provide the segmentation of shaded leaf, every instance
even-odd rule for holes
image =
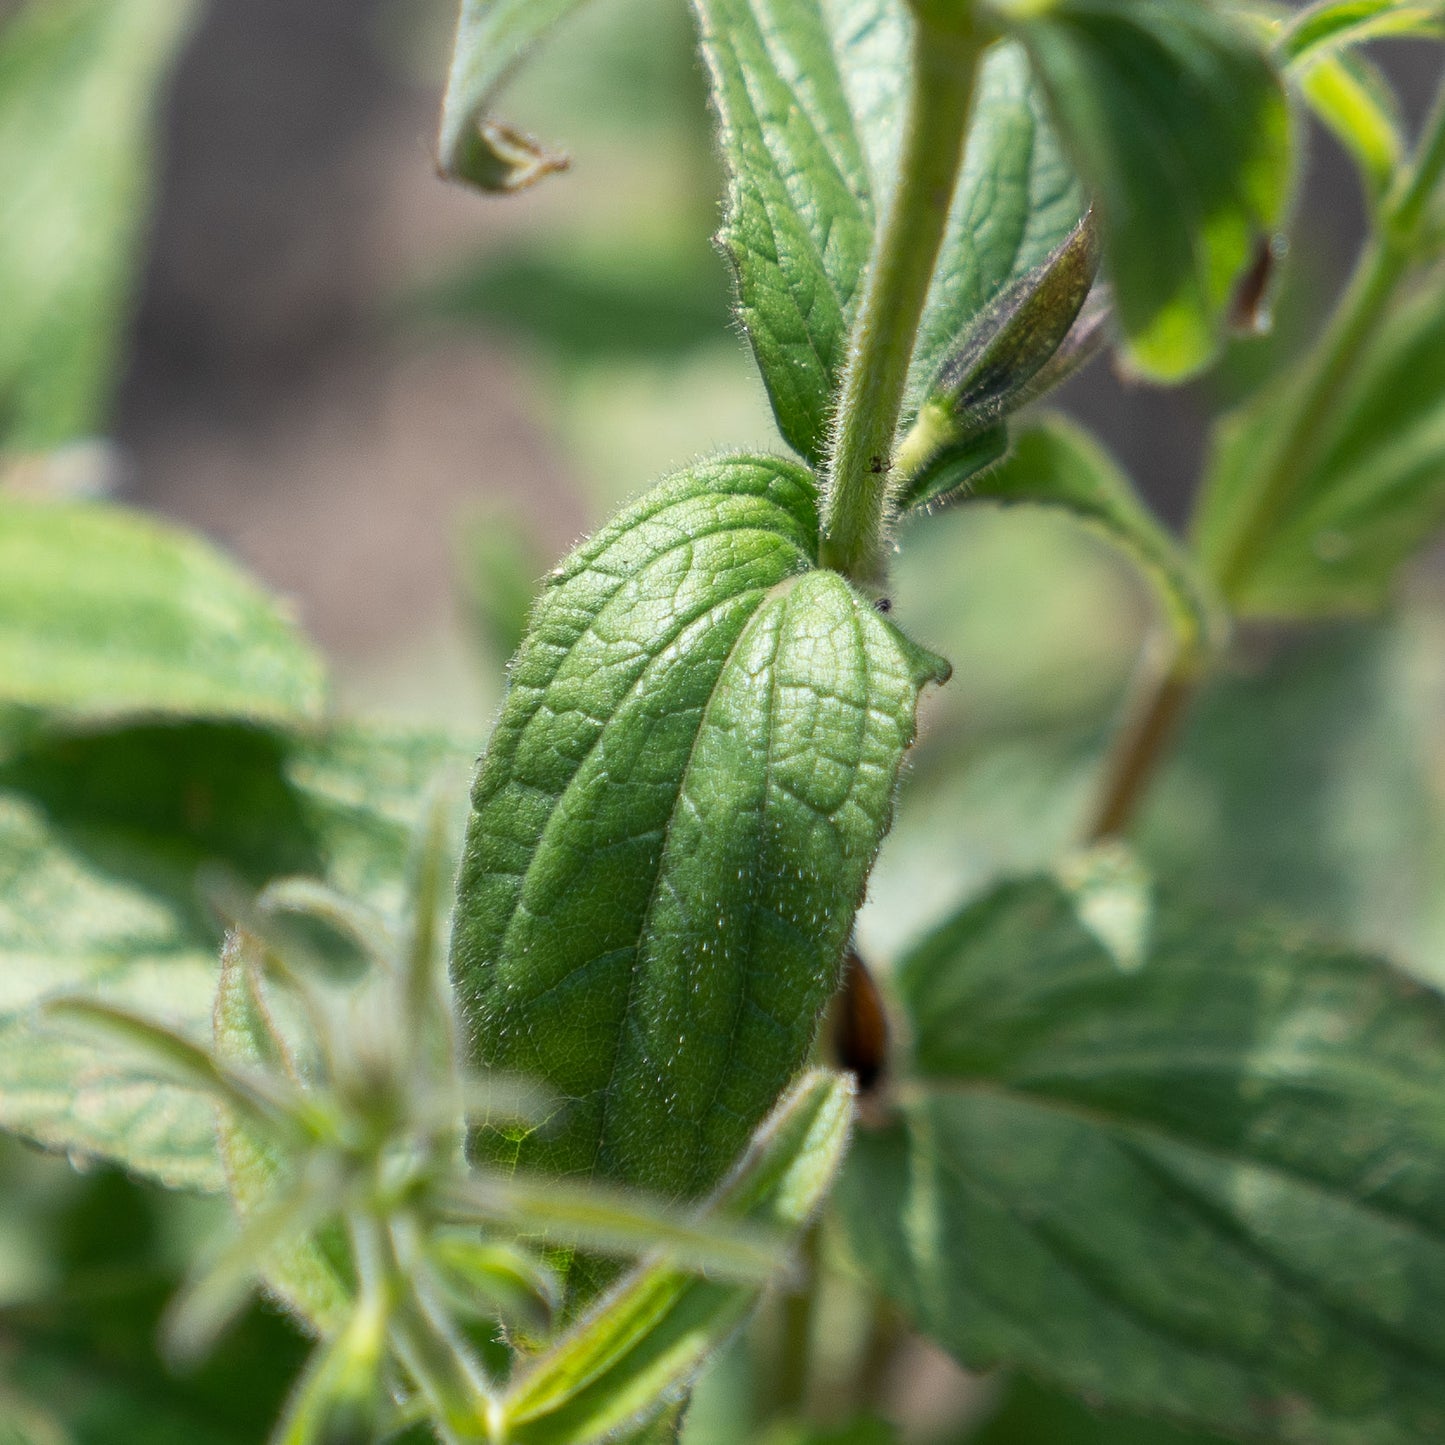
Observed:
[[[1131,360],[1142,373],[1162,381],[1180,380],[1214,359],[1236,280],[1253,258],[1259,237],[1281,224],[1289,194],[1291,174],[1290,124],[1283,87],[1254,29],[1227,7],[1199,0],[993,0],[993,9],[1026,46],[1058,124],[1099,211],[1105,255]]]
[[[715,1182],[802,1062],[836,978],[852,918],[891,812],[894,781],[912,734],[919,688],[945,675],[941,662],[911,645],[836,573],[812,569],[818,529],[812,476],[781,459],[734,457],[682,472],[649,493],[563,563],[539,600],[493,740],[478,773],[458,889],[451,964],[460,1010],[479,1066],[538,1078],[564,1102],[544,1129],[482,1128],[476,1141],[485,1156],[559,1174],[595,1173],[666,1195],[695,1195]]]
[[[970,1445],[1086,1445],[1226,1445],[1230,1438],[1176,1427],[1157,1419],[1098,1411],[1083,1402],[1020,1377],[1008,1383],[1000,1407],[979,1430],[966,1436]]]
[[[1156,910],[1147,957],[1130,968],[1104,948],[1054,881],[1008,884],[955,916],[904,961],[897,981],[915,1026],[917,1082],[900,1091],[898,1122],[858,1140],[839,1194],[855,1245],[874,1280],[967,1364],[1015,1363],[1108,1406],[1151,1411],[1226,1432],[1327,1445],[1424,1445],[1445,1424],[1445,1210],[1445,1129],[1435,1102],[1445,1081],[1445,1001],[1371,958],[1314,945],[1258,925],[1239,930],[1177,906]]]
[[[907,12],[900,0],[696,0],[730,176],[727,217],[720,239],[736,271],[741,315],[770,394],[782,435],[799,453],[816,462],[824,451],[831,401],[873,246],[878,212],[893,183],[907,63]],[[913,388],[915,408],[964,326],[1006,283],[1041,262],[1077,222],[1082,207],[1078,191],[1038,110],[1021,54],[1006,46],[989,54],[981,72],[972,131],[954,209],[918,338]]]
[[[607,1439],[629,1422],[643,1420],[676,1398],[747,1316],[756,1301],[758,1288],[691,1276],[664,1262],[642,1265],[602,1298],[541,1356],[524,1366],[505,1394],[500,1411],[509,1439],[520,1445],[583,1445]],[[797,1082],[757,1133],[745,1154],[705,1207],[703,1216],[735,1217],[797,1237],[824,1200],[846,1148],[853,1112],[851,1083],[844,1077],[813,1071]]]
[[[198,538],[120,507],[22,500],[0,494],[0,700],[93,719],[135,713],[290,723],[315,718],[323,705],[322,664],[280,605],[235,565]]]
[[[459,756],[444,740],[344,731],[296,743],[237,728],[192,725],[138,728],[78,737],[43,733],[0,766],[0,1118],[0,1125],[57,1148],[110,1157],[168,1184],[217,1190],[224,1186],[215,1144],[214,1106],[204,1095],[159,1084],[136,1055],[79,1042],[39,1024],[33,1005],[49,996],[82,993],[171,1025],[198,1043],[208,1038],[221,931],[197,897],[196,874],[206,864],[222,863],[256,884],[276,874],[313,874],[394,917],[402,905],[407,857],[430,779]]]
[[[566,159],[489,114],[495,94],[530,49],[556,24],[577,8],[580,0],[463,0],[442,114],[439,141],[439,167],[443,175],[491,191],[519,191],[567,165]]]
[[[1256,493],[1279,461],[1279,417],[1299,380],[1291,376],[1219,424],[1197,525],[1199,551],[1216,576],[1233,570],[1230,601],[1242,615],[1300,617],[1375,611],[1387,601],[1399,570],[1445,522],[1445,295],[1431,285],[1395,309],[1355,369],[1344,396],[1325,421],[1269,535],[1249,557],[1242,574],[1231,564],[1240,546],[1239,527],[1252,524]]]
[[[41,451],[104,429],[150,188],[150,161],[155,93],[198,8],[191,0],[28,0],[0,17],[0,228],[0,450]]]

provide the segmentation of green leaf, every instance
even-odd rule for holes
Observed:
[[[512,669],[509,696],[476,780],[458,891],[451,963],[459,1004],[479,1066],[539,1079],[564,1102],[544,1130],[482,1129],[477,1143],[485,1155],[547,1172],[603,1175],[662,1194],[695,1195],[715,1182],[803,1060],[838,971],[849,928],[885,829],[920,687],[947,674],[943,663],[910,644],[836,573],[812,569],[817,533],[814,481],[801,467],[775,458],[738,456],[699,466],[662,483],[565,561],[539,600],[528,639]]]
[[[1218,609],[1194,564],[1169,532],[1154,517],[1120,468],[1090,435],[1060,416],[1047,416],[1021,434],[1004,464],[972,477],[966,496],[974,500],[1053,507],[1069,512],[1123,549],[1149,580],[1161,601],[1182,650],[1200,656],[1211,649],[1221,634],[1223,624]]]
[[[1373,201],[1386,194],[1407,152],[1404,120],[1390,82],[1377,67],[1360,55],[1328,54],[1292,69],[1291,73],[1308,105],[1357,163]]]
[[[907,12],[900,0],[695,0],[731,182],[721,242],[736,271],[741,316],[764,376],[782,435],[801,455],[817,462],[825,449],[830,406],[874,242],[878,208],[892,185],[907,61]],[[1082,206],[1079,193],[1040,114],[1020,52],[1008,46],[992,52],[983,67],[964,172],[918,340],[912,388],[915,408],[962,330],[1005,284],[1040,263],[1077,222]]]
[[[1308,62],[1325,54],[1384,38],[1445,37],[1445,6],[1438,0],[1323,0],[1296,13],[1283,28],[1276,46],[1287,63]]]
[[[1353,372],[1348,389],[1330,415],[1287,505],[1249,572],[1234,586],[1231,603],[1244,616],[1311,617],[1376,611],[1387,602],[1399,569],[1445,524],[1445,399],[1439,362],[1445,343],[1445,292],[1429,284],[1417,296],[1396,308]],[[1249,501],[1263,469],[1274,462],[1279,410],[1297,379],[1289,378],[1219,424],[1198,522],[1198,546],[1206,565],[1217,573],[1236,544],[1236,529],[1253,510]]]
[[[499,1412],[509,1439],[519,1445],[583,1445],[607,1439],[629,1423],[643,1421],[687,1388],[715,1351],[733,1334],[755,1304],[759,1289],[688,1274],[665,1262],[640,1266],[603,1297],[541,1356],[525,1366],[504,1397]],[[846,1148],[853,1114],[851,1080],[814,1071],[797,1082],[759,1130],[745,1154],[705,1207],[702,1217],[735,1217],[798,1237],[826,1197]]]
[[[999,1409],[980,1430],[967,1435],[968,1445],[1083,1445],[1227,1445],[1227,1437],[1174,1427],[1157,1419],[1097,1411],[1085,1403],[1020,1377],[1009,1382]]]
[[[290,723],[315,718],[323,705],[322,664],[279,605],[239,569],[200,539],[125,509],[107,505],[32,501],[0,495],[0,701],[59,711],[74,717],[103,718],[132,713]]]
[[[82,993],[175,1027],[197,1043],[208,1038],[218,972],[219,928],[199,900],[195,879],[202,866],[220,864],[256,885],[276,875],[314,874],[394,917],[402,908],[407,861],[428,785],[440,769],[460,764],[459,751],[438,740],[343,731],[295,743],[239,728],[196,724],[144,727],[80,736],[41,732],[0,766],[0,1125],[57,1149],[118,1159],[128,1168],[175,1186],[220,1190],[224,1184],[216,1147],[213,1103],[202,1094],[162,1084],[134,1051],[85,1043],[40,1022],[33,1007],[45,998]]]
[[[1075,897],[1050,879],[1008,884],[955,916],[902,963],[897,983],[915,1027],[915,1081],[900,1087],[898,1122],[859,1138],[838,1195],[857,1251],[877,1284],[969,1366],[1013,1363],[1110,1407],[1150,1411],[1224,1432],[1320,1445],[1425,1445],[1445,1428],[1445,1126],[1437,1102],[1445,1082],[1445,1001],[1370,957],[1319,946],[1257,924],[1240,929],[1176,905],[1154,911],[1142,959],[1115,956],[1081,918]]]
[[[566,157],[545,149],[534,140],[488,115],[493,97],[530,49],[554,26],[579,6],[580,0],[463,0],[442,115],[439,140],[439,167],[443,175],[490,191],[509,192],[522,189],[567,166]]]
[[[149,162],[155,93],[198,8],[191,0],[27,0],[0,25],[0,230],[0,450],[40,451],[104,428],[150,187]]]
[[[1022,40],[1100,214],[1106,258],[1132,363],[1146,375],[1165,382],[1184,378],[1214,359],[1237,279],[1255,255],[1259,237],[1281,224],[1289,197],[1292,159],[1289,114],[1282,85],[1255,30],[1227,7],[1204,0],[992,0],[1001,20]]]

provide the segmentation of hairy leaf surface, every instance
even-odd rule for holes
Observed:
[[[1008,884],[948,922],[903,963],[898,981],[916,1029],[916,1081],[902,1087],[899,1122],[859,1140],[840,1191],[854,1242],[875,1280],[937,1338],[973,1367],[1011,1361],[1110,1406],[1145,1409],[1231,1433],[1326,1445],[1423,1445],[1445,1429],[1445,1126],[1437,1104],[1445,1082],[1445,1001],[1371,958],[1319,947],[1259,926],[1236,930],[1192,911],[1164,908],[1134,924],[1141,952],[1109,951],[1073,896],[1051,880]]]
[[[727,218],[720,239],[736,270],[741,313],[784,437],[800,454],[816,462],[824,453],[833,387],[840,372],[881,208],[894,183],[907,68],[907,10],[901,0],[695,0],[730,174]],[[991,53],[983,67],[964,172],[920,333],[912,388],[915,407],[959,333],[1007,282],[1041,262],[1076,223],[1082,208],[1079,192],[1040,113],[1021,53],[1008,46]]]
[[[564,563],[541,596],[494,738],[477,776],[458,894],[451,967],[479,1064],[542,1079],[567,1103],[546,1128],[525,1136],[483,1131],[487,1154],[562,1173],[598,1173],[666,1193],[695,1194],[717,1180],[802,1060],[836,976],[846,936],[884,830],[920,687],[946,674],[942,663],[911,645],[837,574],[812,569],[817,526],[812,476],[775,458],[732,457],[679,474],[648,494]]]
[[[321,662],[277,601],[202,539],[110,505],[32,501],[0,495],[0,701],[95,719],[133,713],[295,723],[317,717],[323,704],[323,674]]]
[[[0,765],[0,1125],[58,1149],[105,1157],[174,1186],[222,1189],[211,1099],[154,1081],[145,1058],[37,1020],[35,1003],[60,994],[84,993],[169,1023],[202,1042],[209,1036],[221,933],[196,891],[196,873],[206,863],[222,864],[256,885],[280,874],[313,874],[389,913],[402,906],[405,865],[428,785],[440,768],[459,763],[457,751],[436,740],[347,733],[295,744],[236,727],[190,725],[137,728],[90,736],[39,735]]]
[[[150,186],[149,158],[155,92],[198,7],[190,0],[29,0],[0,10],[0,260],[0,450],[41,451],[103,429]]]
[[[1283,87],[1257,33],[1240,17],[1207,0],[994,0],[994,7],[1025,45],[1101,217],[1106,259],[1133,362],[1145,375],[1177,381],[1213,359],[1236,281],[1255,253],[1259,237],[1279,225],[1288,199],[1291,163],[1289,119]]]
[[[1233,604],[1248,615],[1305,616],[1375,611],[1386,602],[1399,569],[1445,524],[1445,302],[1435,287],[1397,309],[1354,371],[1348,392],[1331,414],[1268,537],[1234,587]],[[1238,541],[1235,530],[1252,513],[1252,498],[1266,469],[1277,462],[1278,408],[1294,383],[1290,378],[1220,425],[1199,521],[1199,545],[1206,563],[1222,571]]]

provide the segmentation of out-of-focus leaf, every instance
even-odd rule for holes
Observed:
[[[507,192],[522,189],[567,165],[565,158],[488,114],[494,95],[530,49],[555,25],[576,9],[581,0],[463,0],[443,109],[439,140],[439,167],[444,175],[489,191]]]
[[[41,1024],[33,1007],[46,997],[83,993],[169,1024],[200,1043],[208,1039],[221,931],[200,902],[195,878],[202,865],[220,863],[256,885],[277,874],[319,876],[391,916],[402,907],[406,862],[429,784],[441,769],[460,763],[459,751],[438,740],[348,732],[295,743],[231,726],[150,726],[86,736],[42,733],[0,766],[0,1124],[55,1148],[110,1157],[171,1185],[217,1190],[224,1186],[216,1149],[213,1103],[199,1094],[158,1084],[134,1053],[84,1043]]]
[[[730,316],[727,280],[702,236],[679,237],[627,237],[627,244],[590,245],[574,239],[562,247],[532,241],[524,248],[492,250],[417,296],[412,307],[424,317],[467,322],[516,337],[565,362],[677,356],[726,339]]]
[[[1331,0],[1321,0],[1295,14],[1284,27],[1276,45],[1287,63],[1308,62],[1323,54],[1385,38],[1420,37],[1445,38],[1445,6],[1437,0]]]
[[[316,718],[323,703],[323,673],[320,661],[275,599],[201,539],[116,506],[34,501],[0,496],[0,700],[92,719],[140,714],[295,723]]]
[[[1435,1102],[1445,1083],[1445,1000],[1369,957],[1315,945],[1258,924],[1241,929],[1173,905],[1155,909],[1144,956],[1124,959],[1104,947],[1060,884],[1037,879],[1005,886],[955,916],[903,961],[897,983],[913,1023],[915,1080],[898,1086],[898,1122],[859,1137],[838,1194],[857,1252],[877,1284],[962,1360],[976,1368],[1010,1362],[1111,1407],[1149,1411],[1225,1432],[1321,1445],[1423,1445],[1445,1428],[1445,1126]]]
[[[999,1408],[981,1428],[966,1435],[967,1445],[1229,1445],[1227,1437],[1181,1428],[1157,1419],[1098,1411],[1081,1401],[1021,1377],[1009,1382]]]
[[[1404,124],[1396,96],[1387,78],[1372,62],[1356,54],[1328,54],[1298,67],[1296,78],[1301,92],[1316,115],[1355,160],[1373,198],[1385,195],[1407,151]]]
[[[1433,918],[1445,856],[1445,780],[1437,763],[1439,700],[1445,677],[1438,627],[1425,616],[1389,624],[1341,624],[1282,642],[1261,658],[1238,662],[1208,684],[1141,814],[1135,837],[1157,871],[1175,885],[1234,910],[1273,908],[1371,948],[1385,948],[1428,979],[1445,982],[1445,964]]]
[[[1120,468],[1089,435],[1062,417],[1043,418],[1019,436],[1006,462],[971,479],[967,496],[976,500],[1060,508],[1090,525],[1126,552],[1151,582],[1182,649],[1196,655],[1209,651],[1221,628],[1219,613],[1191,559],[1148,509]]]
[[[1254,501],[1260,487],[1281,462],[1277,447],[1280,409],[1298,383],[1290,378],[1220,424],[1198,521],[1198,546],[1207,568],[1228,582],[1232,606],[1244,616],[1310,617],[1376,611],[1387,601],[1399,570],[1445,522],[1445,297],[1432,285],[1394,311],[1353,372],[1346,392],[1323,425],[1281,511],[1273,519],[1273,531],[1239,564],[1242,526],[1256,526]]]
[[[116,366],[139,238],[150,192],[150,151],[155,92],[199,7],[190,0],[25,0],[0,14],[0,265],[0,450],[41,451],[102,429]]]
[[[1146,375],[1165,381],[1181,380],[1215,357],[1237,279],[1254,255],[1259,239],[1281,224],[1289,194],[1292,165],[1289,115],[1282,84],[1255,29],[1225,6],[1199,0],[991,0],[1001,20],[1023,41],[1100,215],[1105,254],[1132,363]]]
[[[735,267],[742,315],[786,441],[813,462],[823,454],[831,400],[873,245],[877,213],[893,182],[907,66],[907,12],[900,0],[696,0],[731,179],[722,242]],[[1007,46],[990,54],[980,76],[973,128],[955,206],[918,340],[913,388],[915,408],[963,328],[1006,283],[1041,262],[1079,219],[1080,196],[1036,105],[1021,54]]]
[[[918,691],[947,668],[907,640],[838,574],[814,568],[817,526],[814,478],[781,458],[738,456],[700,465],[659,485],[563,562],[539,600],[498,727],[475,781],[453,933],[452,966],[459,1007],[478,1065],[538,1079],[563,1101],[545,1129],[485,1126],[474,1141],[483,1155],[547,1172],[598,1175],[670,1196],[698,1195],[717,1181],[803,1060],[837,975],[854,910],[891,813],[894,783],[913,732]]]
[[[525,1365],[504,1396],[499,1412],[509,1439],[520,1445],[584,1445],[607,1439],[630,1422],[644,1420],[680,1394],[756,1303],[757,1288],[685,1274],[666,1261],[642,1265],[602,1298],[543,1354]],[[842,1076],[812,1072],[797,1082],[757,1133],[744,1156],[705,1207],[705,1215],[732,1216],[797,1237],[826,1197],[846,1148],[853,1114],[851,1082]]]

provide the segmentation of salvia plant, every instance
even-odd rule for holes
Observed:
[[[147,101],[194,12],[176,0],[28,0],[0,28],[0,458],[0,1125],[30,1141],[179,1190],[228,1195],[236,1220],[162,1312],[127,1276],[90,1284],[57,1265],[51,1302],[0,1300],[0,1440],[429,1440],[514,1445],[684,1441],[865,1444],[899,1439],[897,1378],[925,1337],[983,1380],[997,1407],[906,1438],[1075,1445],[1097,1440],[1412,1445],[1445,1440],[1445,1009],[1442,961],[1401,946],[1408,969],[1365,950],[1343,907],[1269,908],[1271,877],[1237,882],[1256,845],[1219,780],[1263,737],[1263,768],[1228,785],[1266,797],[1308,714],[1371,707],[1389,677],[1352,673],[1279,716],[1238,677],[1265,638],[1387,609],[1445,518],[1445,92],[1411,125],[1368,48],[1379,39],[1445,40],[1440,3],[1328,0],[1300,9],[1224,0],[691,0],[727,184],[718,246],[779,433],[775,447],[702,459],[639,495],[545,577],[467,796],[447,740],[325,719],[321,667],[279,604],[198,539],[103,501],[57,500],[42,480],[101,417],[143,191]],[[935,693],[969,696],[981,680],[930,649],[894,579],[908,548],[985,505],[1083,522],[1137,572],[1156,619],[1116,725],[1071,771],[1041,748],[1029,763],[1054,842],[1033,868],[960,866],[951,915],[921,914],[896,962],[863,956],[854,925]],[[1185,534],[1163,525],[1107,450],[1046,398],[1102,352],[1136,382],[1173,386],[1212,368],[1238,333],[1268,329],[1281,270],[1310,245],[1293,224],[1307,135],[1321,124],[1356,167],[1369,234],[1315,338],[1244,373],[1213,432]],[[566,155],[497,117],[496,91],[578,0],[464,0],[440,127],[442,175],[491,193],[565,184]],[[1428,854],[1427,909],[1445,892],[1444,849],[1391,801],[1363,852]],[[35,242],[25,207],[54,192],[88,247]],[[228,1360],[254,1399],[213,1408]],[[269,1354],[253,1344],[281,1310],[295,1323]],[[1312,857],[1304,810],[1288,846]]]

